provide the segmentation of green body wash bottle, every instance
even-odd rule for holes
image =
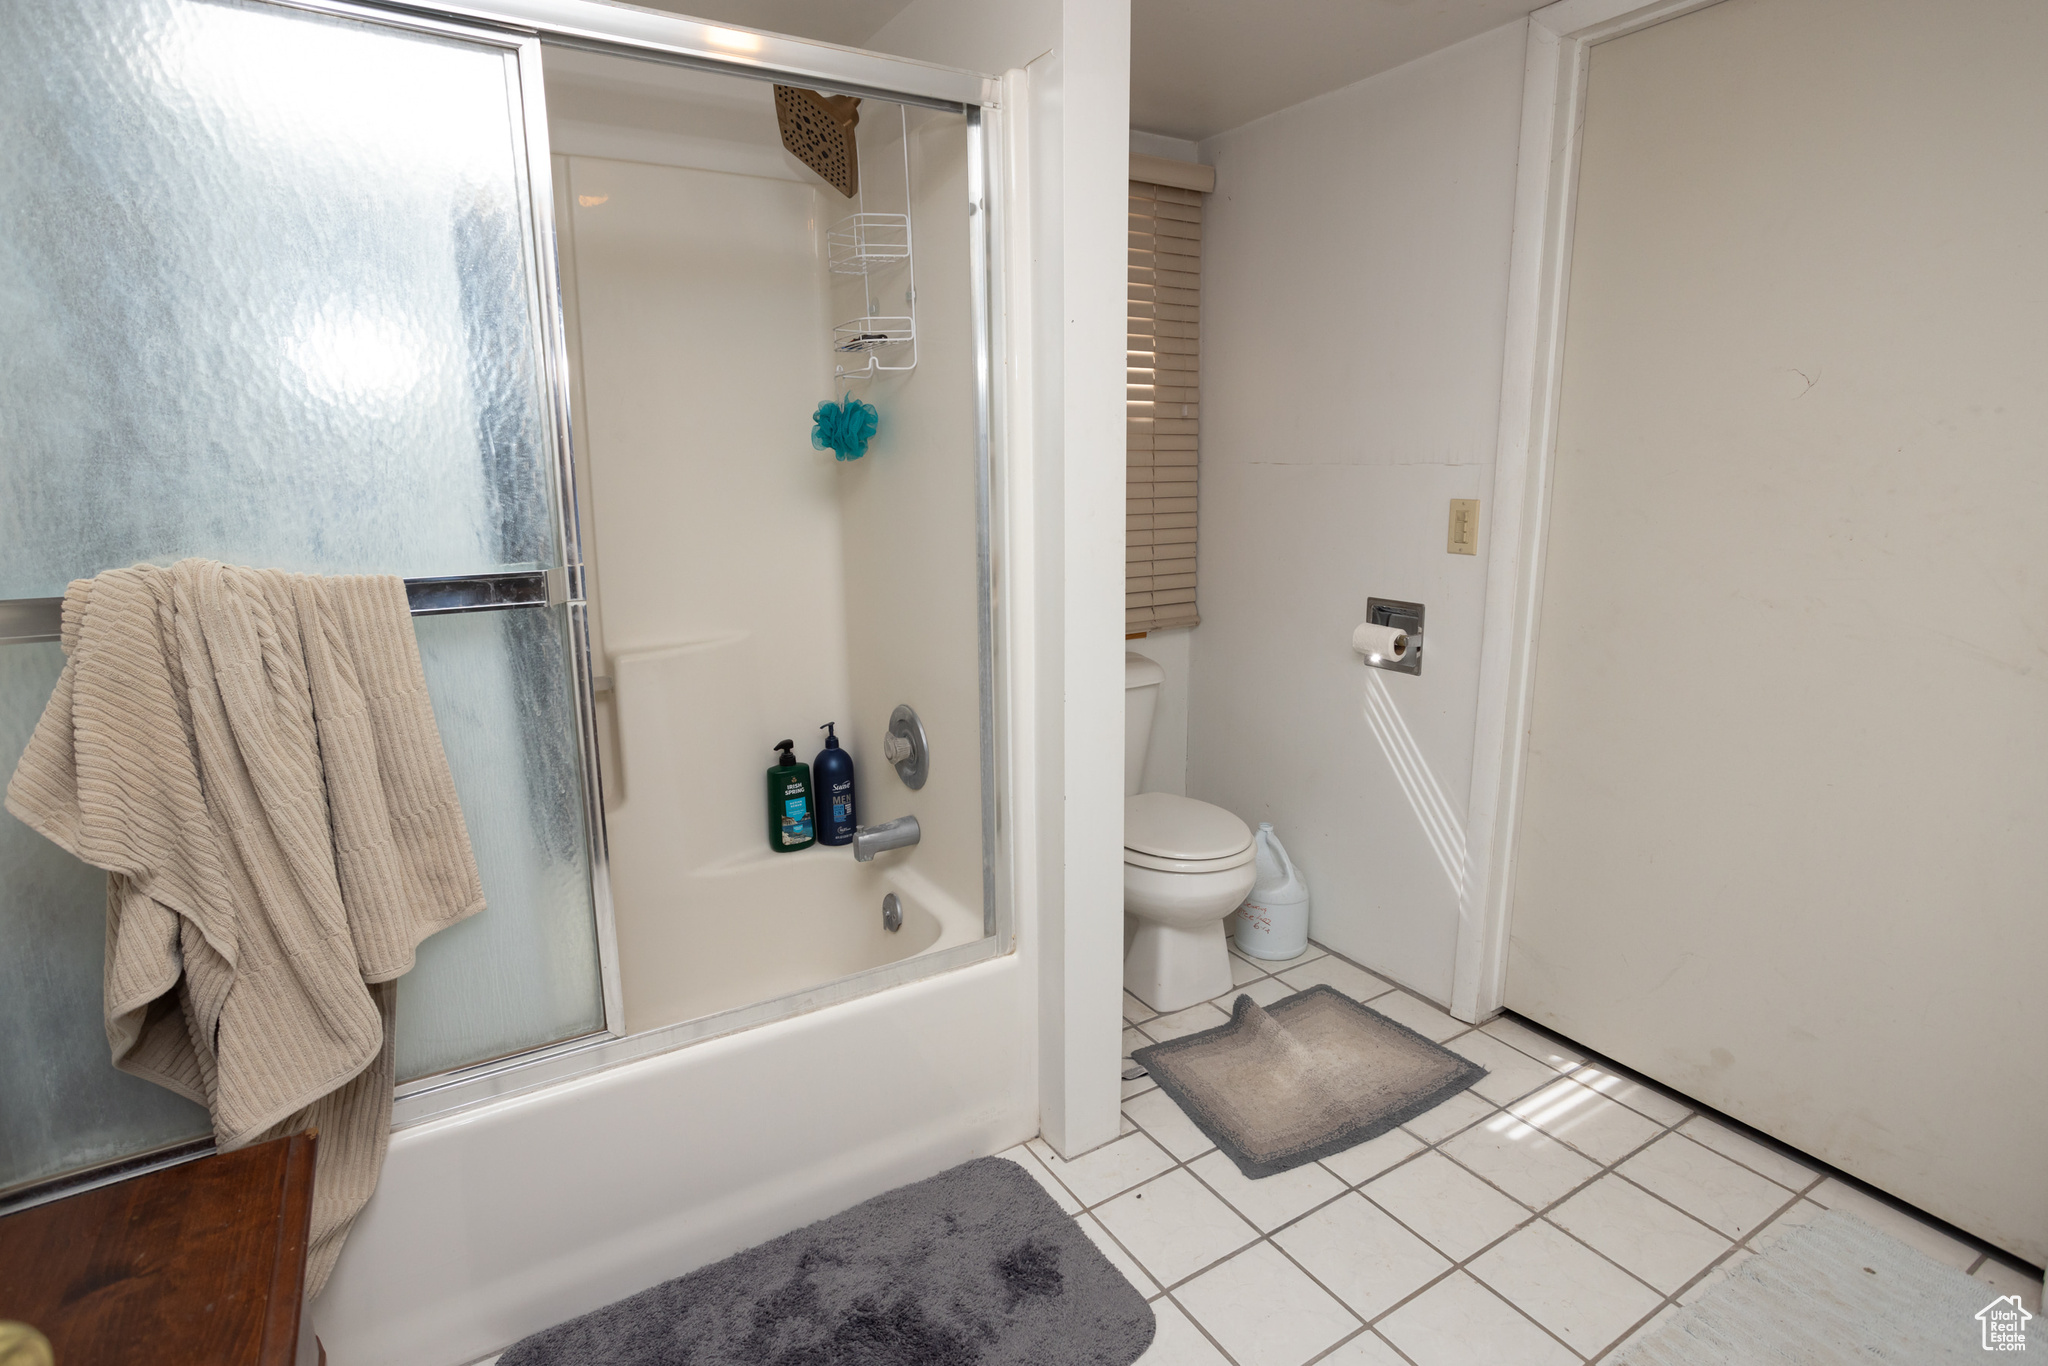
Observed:
[[[810,767],[793,759],[793,740],[784,740],[777,745],[781,762],[767,770],[767,820],[769,848],[776,852],[792,852],[811,847],[815,841],[815,817]]]

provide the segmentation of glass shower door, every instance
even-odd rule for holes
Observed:
[[[0,53],[0,496],[0,600],[48,598],[103,568],[193,556],[312,572],[447,576],[550,569],[576,566],[573,510],[563,507],[562,407],[552,388],[553,282],[535,42],[344,7],[245,0],[13,0]],[[486,911],[426,941],[399,993],[399,1075],[414,1078],[597,1032],[606,1026],[579,685],[581,604],[416,618],[426,674],[489,899]],[[198,1107],[111,1068],[100,1014],[104,880],[2,813],[0,820],[0,1190],[208,1132]],[[63,662],[54,643],[0,643],[0,779],[11,772]]]

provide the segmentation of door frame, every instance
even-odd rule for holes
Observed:
[[[1472,1023],[1502,1010],[1511,925],[1513,876],[1530,718],[1554,453],[1587,70],[1592,46],[1716,4],[1718,0],[1559,0],[1529,16],[1500,402],[1466,842],[1467,860],[1455,951],[1451,1014]]]

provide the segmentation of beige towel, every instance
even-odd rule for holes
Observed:
[[[82,860],[109,871],[104,1012],[115,1065],[209,1106],[221,1149],[311,1127],[320,1130],[307,1293],[323,1287],[351,1222],[374,1188],[388,1141],[393,1082],[392,981],[410,968],[419,941],[483,907],[481,884],[426,691],[403,582],[394,576],[325,578],[186,560],[168,569],[143,565],[71,583],[63,603],[64,671],[7,790],[7,810]]]

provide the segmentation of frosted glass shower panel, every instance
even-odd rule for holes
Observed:
[[[515,54],[500,48],[266,4],[215,0],[9,0],[0,52],[0,452],[0,597],[57,596],[68,580],[117,565],[201,554],[224,561],[312,571],[446,575],[549,562],[553,553],[523,124]]]
[[[212,1136],[206,1109],[160,1087],[112,1068],[103,1020],[101,975],[105,925],[105,874],[79,862],[5,812],[0,810],[0,1038],[8,1042],[0,1052],[0,1189],[179,1141]],[[0,786],[29,740],[65,661],[58,644],[0,645]]]
[[[562,563],[541,282],[553,280],[529,154],[525,95],[539,43],[401,18],[350,18],[265,0],[8,0],[0,6],[0,580],[0,600],[58,596],[69,581],[115,566],[193,556],[309,572],[445,577]],[[428,683],[483,877],[486,910],[425,943],[400,988],[398,1055],[408,1079],[599,1031],[605,1023],[567,608],[523,608],[415,621]],[[209,1132],[204,1111],[112,1068],[100,1015],[105,879],[0,813],[0,1033],[15,1045],[0,1051],[0,1189]],[[0,783],[11,773],[63,663],[57,645],[0,644]]]
[[[568,686],[566,607],[415,618],[426,680],[483,882],[486,910],[430,937],[419,948],[415,966],[398,984],[397,1075],[406,1080],[604,1029],[604,1019],[572,695]]]

